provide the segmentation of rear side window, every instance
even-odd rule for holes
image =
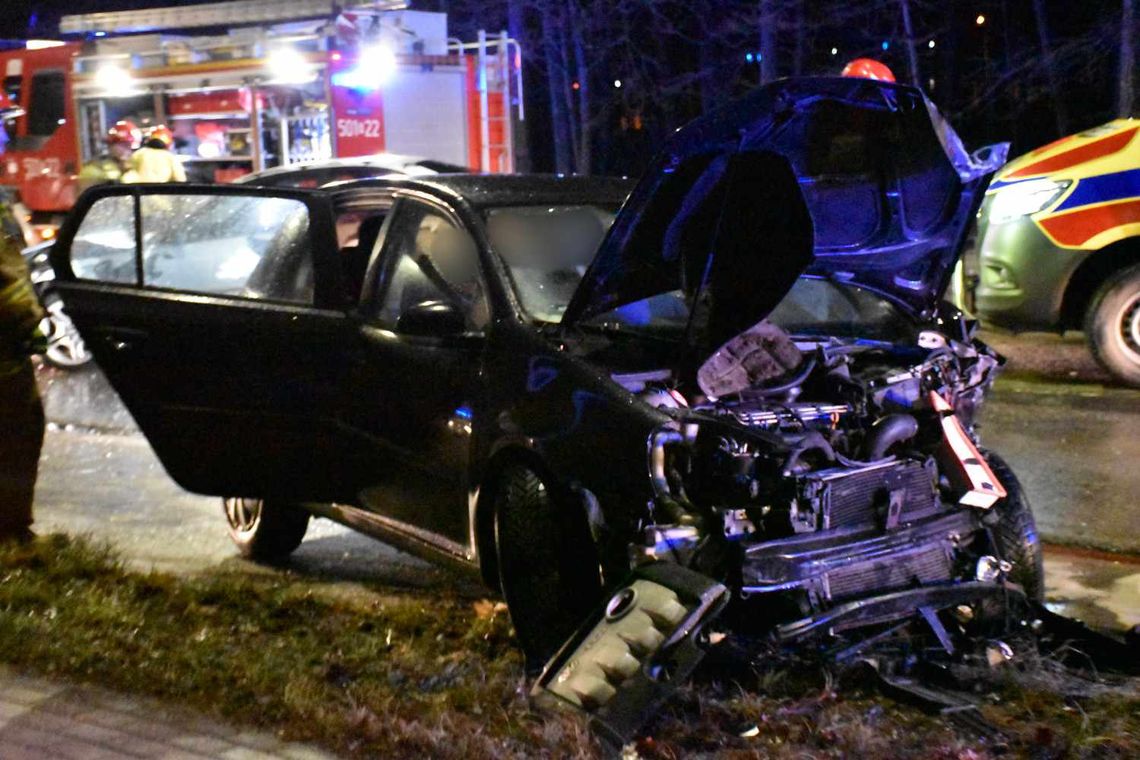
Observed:
[[[31,96],[29,100],[27,123],[27,135],[35,137],[47,137],[53,135],[60,126],[65,117],[65,76],[63,71],[42,71],[33,75],[31,82]]]
[[[307,304],[313,303],[313,275],[308,210],[299,200],[254,196],[226,195],[149,195],[140,197],[138,207],[141,224],[141,252],[136,247],[134,197],[111,196],[98,200],[85,215],[71,246],[72,268],[78,278],[206,294]]]

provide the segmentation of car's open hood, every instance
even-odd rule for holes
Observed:
[[[1006,145],[968,154],[955,133],[917,88],[853,78],[782,79],[679,129],[651,165],[620,212],[564,316],[563,324],[581,321],[629,303],[677,289],[696,295],[708,313],[694,317],[707,345],[715,345],[767,316],[801,274],[836,278],[876,290],[914,313],[930,313],[944,290],[988,177],[1004,162]]]

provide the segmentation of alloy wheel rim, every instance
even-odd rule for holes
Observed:
[[[82,338],[71,321],[62,310],[61,304],[54,304],[48,307],[48,315],[41,324],[41,329],[47,337],[48,341],[46,356],[51,363],[66,368],[78,367],[88,362],[91,357]]]
[[[233,529],[240,532],[247,532],[255,528],[260,516],[262,505],[261,499],[252,499],[241,497],[231,497],[225,499],[225,506],[228,521]]]
[[[1140,292],[1136,292],[1124,306],[1120,313],[1119,326],[1119,336],[1123,350],[1129,355],[1129,360],[1140,365]]]

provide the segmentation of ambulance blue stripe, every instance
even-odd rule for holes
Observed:
[[[1054,210],[1061,211],[1091,204],[1140,197],[1140,168],[1126,171],[1095,176],[1078,180],[1077,186],[1065,201]]]

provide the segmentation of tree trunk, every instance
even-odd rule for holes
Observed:
[[[509,107],[507,116],[513,120],[511,130],[516,171],[526,172],[531,170],[531,160],[529,148],[528,131],[525,123],[517,121],[517,110]],[[517,41],[521,47],[525,42],[527,32],[524,0],[508,0],[507,11],[507,28],[509,37]],[[523,89],[529,89],[533,67],[526,64],[530,63],[529,59],[520,62],[524,69],[520,74],[520,79],[524,82]],[[518,92],[514,99],[525,97],[523,93]]]
[[[1043,62],[1046,68],[1047,79],[1054,105],[1056,124],[1059,136],[1067,134],[1067,117],[1063,100],[1060,95],[1055,63],[1052,58],[1050,41],[1044,4],[1042,0],[1033,0],[1033,7]]]
[[[574,22],[568,4],[574,0],[566,0],[559,12],[562,22],[559,26],[557,36],[558,67],[563,73],[563,86],[561,93],[565,117],[565,129],[570,151],[570,172],[577,172],[579,165],[578,122],[576,116],[576,100],[574,96],[573,77],[573,68],[570,58],[570,27]]]
[[[588,175],[592,169],[592,113],[589,100],[590,86],[589,65],[583,40],[582,27],[584,22],[573,6],[574,0],[570,0],[570,26],[579,87],[578,92],[578,143],[576,167],[578,173]]]
[[[806,0],[797,0],[795,8],[795,38],[793,58],[793,75],[798,77],[803,75],[803,63],[805,48],[805,31],[806,19],[805,4]]]
[[[1134,5],[1133,0],[1122,0],[1119,83],[1117,115],[1122,118],[1126,118],[1132,115],[1134,97],[1134,69],[1135,61],[1134,38],[1135,27],[1134,18]]]
[[[776,57],[776,41],[775,28],[777,16],[773,0],[761,0],[760,10],[761,14],[760,55],[760,81],[762,85],[777,78]]]
[[[570,115],[567,108],[566,99],[569,88],[566,72],[563,66],[563,53],[561,49],[559,30],[563,22],[561,13],[556,12],[556,3],[547,3],[542,14],[542,36],[543,54],[547,75],[547,86],[550,103],[551,129],[554,147],[555,172],[568,174],[572,169],[570,123]]]
[[[910,81],[916,87],[922,88],[922,86],[915,44],[915,38],[911,16],[909,0],[899,0],[901,8],[904,30],[905,42],[908,58]]]

